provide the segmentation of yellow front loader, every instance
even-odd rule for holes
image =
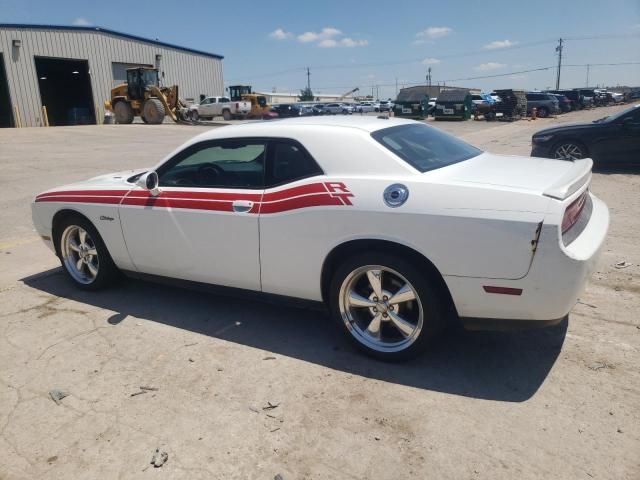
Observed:
[[[178,86],[159,87],[158,69],[140,67],[138,68],[127,69],[127,82],[116,86],[111,91],[111,99],[104,103],[105,108],[113,112],[117,123],[124,124],[131,124],[135,116],[140,116],[145,123],[154,124],[159,124],[163,122],[165,116],[169,116],[175,122],[184,120],[186,108],[178,97]]]

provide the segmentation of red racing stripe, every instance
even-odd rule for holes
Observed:
[[[310,207],[352,205],[348,198],[353,196],[342,182],[338,192],[328,189],[325,183],[313,183],[266,193],[252,193],[164,190],[156,197],[152,196],[147,190],[77,190],[49,192],[36,196],[36,202],[53,202],[119,204],[133,206],[143,206],[159,208],[172,208],[229,212],[233,211],[232,202],[238,200],[253,201],[254,205],[248,213],[279,213],[297,209]]]
[[[322,193],[320,194],[316,194],[303,196],[270,203],[264,203],[261,205],[259,213],[264,214],[280,213],[288,211],[302,208],[322,206],[337,206],[344,205],[339,197],[333,197],[327,193]]]
[[[35,201],[38,202],[55,202],[78,203],[87,203],[110,204],[120,204],[123,197],[119,196],[115,197],[97,196],[65,196],[61,195],[59,196],[37,197]]]

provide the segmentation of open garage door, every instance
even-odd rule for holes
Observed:
[[[136,68],[140,67],[153,68],[152,65],[130,63],[112,62],[112,67],[113,85],[114,87],[123,83],[126,83],[127,79],[126,70],[130,68]]]
[[[4,128],[13,126],[12,111],[8,86],[4,61],[3,54],[0,52],[0,128]]]
[[[88,61],[84,60],[76,60],[45,57],[35,57],[35,62],[42,104],[47,108],[49,124],[52,126],[96,124]]]

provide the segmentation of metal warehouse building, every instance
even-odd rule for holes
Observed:
[[[24,126],[44,126],[43,107],[45,105],[50,125],[99,124],[104,114],[103,102],[109,98],[111,88],[125,80],[127,67],[149,66],[158,68],[162,85],[179,85],[179,96],[184,99],[198,99],[200,95],[224,95],[222,56],[151,40],[98,27],[7,24],[0,24],[0,127]]]

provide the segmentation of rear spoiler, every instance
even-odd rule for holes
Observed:
[[[568,197],[577,191],[586,183],[590,181],[592,174],[593,161],[589,158],[572,161],[572,167],[553,184],[543,192],[543,195],[557,199],[562,200]]]

